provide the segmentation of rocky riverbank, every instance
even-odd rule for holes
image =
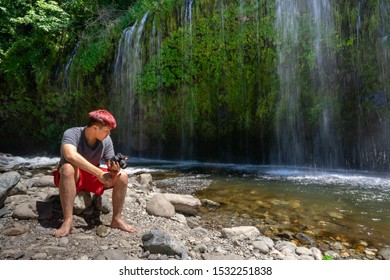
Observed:
[[[53,184],[52,170],[56,167],[53,163],[35,165],[29,164],[10,165],[10,158],[2,154],[0,162],[0,259],[54,259],[58,260],[109,259],[186,259],[203,260],[218,259],[289,260],[320,260],[324,258],[343,259],[389,259],[389,248],[375,249],[364,247],[360,253],[349,248],[342,241],[330,240],[326,250],[313,244],[304,243],[311,238],[305,235],[272,237],[264,236],[255,226],[240,226],[220,228],[212,227],[206,217],[201,218],[197,214],[202,207],[219,207],[211,201],[206,200],[200,201],[192,195],[176,193],[165,193],[148,173],[129,174],[129,185],[123,214],[126,220],[137,228],[137,232],[132,235],[109,227],[111,219],[111,190],[106,191],[103,196],[98,198],[86,193],[79,193],[75,203],[74,229],[68,237],[54,238],[51,233],[60,226],[62,215],[57,188]]]

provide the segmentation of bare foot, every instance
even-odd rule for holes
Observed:
[[[72,221],[70,222],[66,222],[64,221],[60,228],[54,231],[53,234],[56,237],[63,237],[69,235],[73,227],[73,225]]]
[[[133,227],[127,224],[122,220],[118,220],[114,221],[114,219],[111,224],[111,228],[117,228],[126,232],[132,233],[136,231],[137,230]]]

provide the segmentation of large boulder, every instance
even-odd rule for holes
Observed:
[[[52,210],[52,204],[51,202],[41,201],[35,199],[31,199],[31,200],[26,201],[18,205],[17,205],[12,214],[13,218],[20,220],[38,219],[43,220],[47,219],[51,219],[53,215]]]
[[[175,256],[174,255],[180,256],[182,259],[186,259],[188,255],[186,248],[171,236],[158,229],[154,229],[147,233],[142,236],[143,247],[145,251],[149,251],[152,254],[159,254]]]
[[[173,205],[176,211],[185,214],[193,215],[197,213],[201,206],[201,204],[200,200],[190,195],[182,195],[178,194],[164,193],[165,198]]]
[[[164,217],[169,218],[174,216],[176,212],[174,206],[168,201],[164,195],[160,193],[156,193],[148,202],[146,208],[147,213],[151,215]]]
[[[35,177],[28,180],[27,181],[27,185],[29,188],[34,187],[40,188],[47,187],[55,187],[54,181],[54,177],[51,175],[45,175],[43,176]]]
[[[162,217],[169,218],[173,217],[176,213],[175,211],[175,207],[166,199],[164,195],[160,193],[156,193],[148,202],[146,206],[146,212],[150,215],[152,215]]]
[[[7,172],[2,174],[0,174],[0,207],[1,209],[6,199],[11,191],[17,184],[21,178],[21,176],[18,172],[12,171],[11,172]]]
[[[90,193],[85,191],[81,191],[77,193],[75,199],[73,209],[74,214],[79,215],[85,211],[86,209],[92,205],[92,198]]]

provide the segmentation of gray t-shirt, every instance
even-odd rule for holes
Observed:
[[[102,141],[97,140],[97,144],[93,147],[89,146],[87,141],[85,135],[84,131],[85,127],[74,127],[68,129],[64,132],[61,144],[70,144],[76,147],[79,154],[83,156],[89,162],[98,167],[102,159],[107,162],[115,155],[112,140],[109,135]],[[61,166],[67,162],[63,154],[61,148],[61,156],[59,166]]]

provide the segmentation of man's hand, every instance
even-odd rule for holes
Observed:
[[[112,161],[108,163],[108,170],[113,174],[115,174],[119,172],[120,170],[120,166],[119,162],[113,161]]]
[[[112,172],[106,172],[102,170],[99,176],[97,176],[97,177],[101,183],[102,183],[107,187],[112,187],[113,185],[113,177],[111,173]]]

